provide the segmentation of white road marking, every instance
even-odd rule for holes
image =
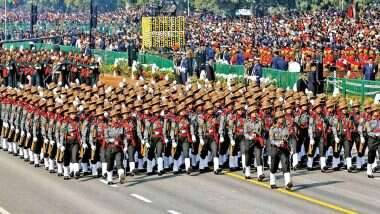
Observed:
[[[181,214],[181,213],[174,210],[168,210],[168,213],[173,214]]]
[[[107,181],[103,179],[99,179],[100,182],[105,184],[108,185],[108,182]],[[112,187],[117,188],[118,186],[114,184],[109,186]]]
[[[144,197],[137,194],[130,194],[131,196],[136,198],[137,199],[138,199],[147,203],[152,203],[152,201]]]
[[[11,214],[9,212],[4,209],[5,208],[0,207],[0,214]]]

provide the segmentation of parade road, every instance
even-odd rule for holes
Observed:
[[[176,214],[181,213],[305,213],[377,213],[380,207],[380,202],[377,196],[380,188],[380,183],[378,179],[367,179],[364,173],[351,174],[349,177],[345,171],[322,174],[318,171],[313,172],[297,171],[293,173],[294,189],[291,193],[283,189],[271,190],[267,182],[261,183],[254,179],[246,181],[240,173],[231,173],[225,172],[224,175],[217,176],[212,173],[188,175],[184,174],[176,176],[169,174],[160,177],[156,176],[142,176],[129,177],[126,183],[122,185],[117,183],[109,187],[104,180],[87,177],[80,178],[82,179],[65,181],[54,174],[50,174],[42,168],[37,169],[21,160],[2,151],[0,155],[0,183],[1,187],[0,196],[0,213],[20,214],[25,213],[31,214],[52,213],[168,213]],[[282,186],[283,180],[279,179],[278,186]]]

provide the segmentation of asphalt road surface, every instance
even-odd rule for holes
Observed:
[[[244,180],[240,173],[227,173],[217,176],[212,173],[174,176],[169,173],[159,178],[157,175],[128,177],[127,184],[110,186],[106,185],[104,180],[87,177],[76,180],[65,181],[54,174],[50,174],[41,168],[35,168],[16,157],[0,151],[0,214],[20,214],[63,213],[99,213],[103,214],[124,213],[141,213],[145,214],[166,213],[176,214],[231,213],[347,213],[378,213],[380,209],[380,200],[378,196],[380,189],[380,177],[373,179],[367,179],[364,172],[349,175],[345,171],[322,174],[318,171],[309,172],[303,171],[293,172],[294,191],[289,192],[281,188],[276,190],[270,190],[267,182],[259,183],[255,179],[248,181]],[[283,187],[283,180],[278,178],[278,185]]]

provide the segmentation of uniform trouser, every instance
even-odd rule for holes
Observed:
[[[204,139],[205,143],[203,147],[201,153],[200,151],[200,156],[203,160],[204,159],[207,157],[208,153],[208,151],[211,151],[211,154],[213,158],[218,157],[218,148],[219,146],[215,140],[209,137],[207,137]]]
[[[369,136],[368,141],[368,162],[369,164],[373,164],[375,162],[376,156],[376,151],[379,149],[380,145],[380,137],[373,137]]]
[[[168,141],[168,143],[166,143],[163,149],[164,155],[166,157],[170,157],[171,155],[172,145],[172,141],[170,141],[172,140]]]
[[[147,159],[151,161],[156,157],[156,158],[160,158],[162,157],[162,153],[164,148],[164,146],[160,139],[152,139],[152,141],[148,150]]]
[[[263,135],[265,146],[264,154],[266,154],[269,158],[271,153],[270,151],[271,149],[271,144],[269,138],[269,131],[264,131]]]
[[[252,155],[256,156],[255,157],[257,167],[258,166],[262,166],[263,162],[262,159],[262,155],[263,147],[258,141],[254,140],[242,140],[241,144],[240,145],[245,148],[242,149],[240,150],[245,152],[241,154],[245,154],[245,163],[247,167],[251,166],[252,164]]]
[[[78,163],[79,145],[78,143],[69,143],[64,152],[64,158],[63,163],[64,161],[64,166],[69,166],[71,162],[72,163]]]
[[[199,150],[198,152],[199,146],[199,138],[200,137],[196,136],[196,141],[194,142],[192,142],[192,151],[191,151],[194,156],[201,153],[200,152]]]
[[[360,135],[357,133],[352,133],[352,139],[355,144],[357,151],[357,156],[359,157],[363,157],[367,146],[368,138],[365,138],[365,142],[363,144],[360,139]]]
[[[51,160],[54,160],[57,154],[57,143],[53,143],[55,144],[49,144],[49,148],[48,155]]]
[[[270,172],[273,174],[277,172],[279,165],[280,161],[281,161],[283,173],[290,172],[290,167],[289,160],[290,152],[288,148],[276,147],[278,146],[271,145],[271,161]]]
[[[84,163],[88,163],[91,157],[91,150],[88,146],[86,149],[82,148],[80,149],[84,149],[83,154],[82,158],[81,156],[80,159],[81,157],[81,162]],[[83,145],[82,146],[83,148]]]
[[[314,145],[309,144],[308,153],[308,157],[309,157],[313,158],[315,154],[317,148],[319,148],[320,153],[320,155],[323,148],[324,141],[323,137],[319,136],[320,137],[314,137]]]
[[[230,139],[228,135],[224,135],[224,142],[219,144],[220,148],[220,155],[224,155],[227,154],[227,153],[229,149],[230,143]],[[235,139],[236,143],[235,147],[237,148],[233,150],[238,151],[237,149],[239,144],[238,140]]]
[[[292,135],[290,136],[289,137],[289,142],[291,146],[292,152],[293,154],[298,153],[302,152],[301,151],[302,145],[298,139],[297,140],[296,136]]]
[[[91,164],[95,164],[100,161],[102,162],[105,162],[105,158],[103,159],[104,161],[101,161],[101,158],[100,157],[102,152],[101,151],[105,151],[100,148],[102,147],[100,143],[100,142],[95,141],[95,150],[92,149],[94,148],[91,148],[90,161]],[[104,152],[103,153],[103,158],[104,156]]]
[[[128,161],[131,162],[135,162],[135,156],[134,158],[135,152],[135,145],[131,144],[128,144],[127,152],[128,154]]]
[[[100,146],[99,153],[100,162],[104,163],[105,161],[106,163],[106,154],[105,156],[106,150],[104,146]]]
[[[353,146],[352,141],[349,140],[342,137],[340,142],[337,145],[335,142],[334,148],[334,152],[333,156],[338,159],[342,148],[344,148],[344,158],[352,157],[351,156],[351,151]]]
[[[334,136],[332,134],[328,134],[326,139],[319,145],[319,152],[321,157],[325,157],[327,154],[328,148],[331,147],[329,146],[334,147]]]
[[[13,142],[13,140],[15,133],[15,129],[9,129],[7,137],[7,141],[9,142]]]
[[[300,152],[302,147],[303,144],[306,153],[308,153],[309,137],[308,132],[308,128],[300,128],[299,130],[297,146],[296,147],[297,150],[295,151]]]
[[[177,149],[176,147],[176,152],[174,154],[173,158],[174,160],[178,160],[181,154],[182,151],[183,153],[183,157],[185,158],[189,158],[189,152],[190,144],[188,140],[188,139],[180,137],[178,140]]]
[[[107,171],[109,172],[113,170],[114,168],[114,164],[116,161],[116,168],[119,169],[123,169],[122,164],[124,157],[124,156],[123,152],[121,148],[113,145],[108,145],[105,151],[105,156],[107,164]]]
[[[45,138],[43,142],[43,150],[40,152],[43,152],[45,158],[48,158],[49,156],[48,152],[49,144],[50,141],[46,138]]]
[[[37,137],[37,141],[32,143],[32,150],[34,154],[40,154],[41,152],[42,147],[43,143],[43,140],[42,135],[38,134]]]
[[[143,159],[144,157],[142,151],[143,153],[142,148],[143,146],[140,141],[139,142],[135,147],[136,151],[137,149],[138,155],[138,159]]]

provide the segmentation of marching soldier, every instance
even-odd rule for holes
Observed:
[[[174,160],[178,159],[182,151],[185,161],[185,169],[187,174],[190,174],[192,172],[192,168],[190,164],[191,162],[189,156],[189,150],[190,146],[192,143],[192,136],[194,135],[194,131],[191,127],[191,123],[188,117],[186,110],[186,104],[182,104],[184,105],[179,105],[175,111],[179,114],[176,118],[175,123],[172,124],[172,139],[174,139],[173,145],[172,145],[174,149],[173,154],[173,158]],[[176,172],[174,168],[173,166],[173,171]]]
[[[214,114],[212,102],[208,101],[204,104],[204,109],[205,114],[200,116],[198,121],[199,125],[198,131],[200,140],[200,146],[203,148],[200,150],[201,154],[200,159],[204,161],[204,166],[206,166],[208,161],[207,159],[208,151],[209,150],[211,151],[211,155],[213,159],[214,173],[215,175],[221,174],[221,170],[219,167],[218,149],[219,139],[218,126],[219,128],[219,121]]]
[[[290,191],[293,185],[291,181],[290,170],[289,160],[290,152],[288,141],[289,133],[287,128],[285,125],[284,118],[285,114],[282,112],[276,112],[274,118],[275,122],[270,129],[269,133],[269,137],[271,144],[271,155],[272,159],[270,169],[270,185],[272,189],[276,188],[276,180],[275,173],[277,172],[279,164],[281,161],[282,168],[283,174],[284,172],[285,188]]]
[[[163,166],[163,161],[162,154],[164,147],[165,140],[164,133],[164,127],[163,120],[160,115],[161,110],[159,106],[160,101],[158,96],[157,98],[152,100],[150,104],[152,107],[145,107],[145,116],[149,115],[148,118],[145,118],[144,125],[144,145],[147,150],[147,174],[152,176],[153,172],[153,159],[156,158],[157,164],[157,172],[160,177],[164,173]]]
[[[306,153],[307,152],[308,146],[309,137],[308,134],[308,127],[310,119],[310,115],[308,111],[308,106],[309,104],[306,98],[306,97],[302,98],[299,104],[300,108],[295,118],[295,121],[297,129],[297,138],[298,140],[295,153],[293,154],[298,158],[298,160],[303,157],[299,157],[303,145]],[[297,169],[299,166],[298,161],[293,167]],[[294,154],[298,154],[299,155],[296,155]]]
[[[334,165],[334,170],[339,170],[340,156],[341,149],[344,148],[344,158],[346,159],[347,169],[348,172],[352,172],[353,168],[352,167],[352,160],[351,156],[352,142],[352,135],[351,133],[354,127],[352,119],[349,114],[347,108],[348,108],[347,103],[343,102],[339,104],[338,109],[340,111],[338,115],[337,131],[337,135],[335,139],[334,153],[334,157],[335,163],[339,164],[338,165]]]
[[[320,100],[316,100],[312,108],[312,112],[309,119],[308,131],[309,135],[310,143],[309,141],[308,155],[307,168],[309,171],[313,169],[313,164],[316,148],[319,148],[319,151],[323,151],[323,146],[321,146],[325,143],[326,137],[326,132],[325,134],[326,129],[325,118],[322,111],[322,108]],[[326,170],[326,160],[325,156],[321,156],[320,160],[320,164],[321,170],[322,171]]]
[[[374,178],[372,165],[374,164],[376,157],[376,153],[379,148],[380,144],[380,117],[379,119],[380,113],[380,108],[377,106],[372,106],[370,111],[371,119],[367,121],[365,126],[366,128],[366,132],[368,136],[368,157],[367,174],[368,178]]]
[[[137,167],[138,171],[140,171],[144,170],[144,157],[142,151],[144,150],[142,150],[144,143],[144,120],[145,122],[144,114],[142,114],[142,100],[139,99],[134,102],[134,109],[132,113],[132,117],[136,124],[136,133],[137,137],[136,146],[138,157],[137,163]]]
[[[250,170],[251,163],[252,159],[251,155],[254,154],[256,162],[257,168],[257,176],[259,181],[263,181],[265,177],[263,170],[262,152],[265,145],[263,135],[264,125],[261,119],[258,114],[258,107],[255,105],[249,107],[247,113],[247,117],[244,122],[244,139],[241,144],[241,151],[243,151],[245,156],[245,163],[242,164],[246,166],[244,172],[246,179],[251,179]]]
[[[131,112],[131,108],[124,107],[123,106],[121,110],[122,118],[122,125],[124,130],[126,145],[126,149],[128,157],[129,171],[130,176],[134,176],[135,172],[135,154],[137,145],[136,126],[136,121],[132,118],[130,114]],[[126,104],[134,103],[133,102],[133,98],[130,98],[126,100]]]
[[[358,153],[357,160],[357,169],[361,170],[365,167],[363,167],[364,163],[364,156],[366,149],[368,145],[368,135],[366,129],[366,122],[370,120],[371,120],[371,106],[370,104],[366,104],[363,108],[363,112],[360,115],[360,121],[358,127],[358,131],[360,138],[360,143],[359,148],[357,148]]]
[[[123,165],[124,154],[125,153],[128,145],[127,142],[122,124],[120,122],[120,106],[115,106],[117,107],[110,112],[111,122],[104,131],[104,136],[106,143],[106,150],[107,172],[107,181],[108,185],[113,185],[113,175],[112,177],[114,166],[115,161],[120,184],[123,184],[125,181],[125,172],[122,165]]]
[[[45,112],[41,109],[45,104],[46,102],[47,101],[39,98],[37,98],[35,104],[37,104],[37,109],[35,106],[35,110],[33,115],[32,124],[32,141],[31,150],[33,153],[34,166],[37,167],[41,166],[40,165],[40,161],[43,141],[42,131],[41,124],[42,126],[41,119],[41,115]]]
[[[78,155],[80,143],[80,134],[79,125],[76,117],[77,111],[72,105],[66,113],[65,117],[61,126],[61,140],[62,144],[60,150],[64,152],[63,157],[64,180],[68,180],[70,176],[71,177],[75,177],[77,180],[80,176],[79,171],[79,166]]]
[[[365,141],[364,137],[363,136],[363,126],[361,126],[362,119],[362,115],[359,108],[360,108],[360,104],[358,101],[354,101],[351,106],[351,109],[350,116],[353,122],[352,139],[352,143],[355,143],[356,148],[357,152],[356,163],[356,168],[361,171],[362,165],[362,159],[364,151],[363,148]]]
[[[241,103],[237,103],[234,108],[234,112],[227,114],[227,120],[226,118],[227,128],[228,140],[230,144],[229,151],[229,161],[230,171],[235,171],[238,167],[238,159],[237,155],[238,149],[239,147],[241,151],[242,144],[244,140],[244,123],[245,117],[246,115],[242,112],[244,111],[244,107]],[[228,105],[230,105],[232,101],[229,101]]]
[[[286,127],[288,128],[289,136],[288,141],[291,146],[292,160],[292,167],[295,171],[297,169],[299,161],[298,151],[302,150],[301,149],[296,147],[298,146],[297,141],[297,131],[294,116],[294,110],[293,112],[294,106],[294,100],[292,99],[288,99],[285,104],[283,108],[285,112],[285,117]]]

